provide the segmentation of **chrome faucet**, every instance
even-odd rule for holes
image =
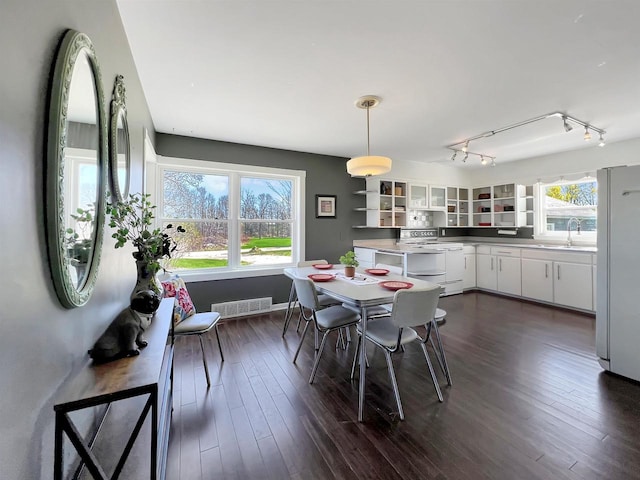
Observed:
[[[567,225],[568,236],[567,241],[567,246],[570,247],[572,246],[571,233],[571,225],[574,221],[576,224],[576,230],[578,235],[580,235],[581,227],[581,222],[578,218],[574,217],[572,217],[568,220]]]

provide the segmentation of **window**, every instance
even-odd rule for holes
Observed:
[[[200,280],[280,273],[283,267],[295,265],[303,256],[303,237],[304,221],[300,213],[304,211],[304,172],[298,171],[169,158],[158,158],[158,219],[165,226],[170,223],[184,226],[185,232],[180,237],[178,250],[171,260],[169,268],[189,278]]]
[[[594,241],[597,228],[597,205],[598,201],[597,188],[597,183],[592,177],[584,180],[574,181],[567,181],[540,185],[539,195],[540,201],[540,216],[538,226],[538,232],[544,236],[551,237],[568,238],[569,233],[568,226],[571,225],[572,240],[579,240],[577,233],[579,229],[582,240]]]

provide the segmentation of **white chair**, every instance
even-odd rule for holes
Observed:
[[[211,386],[209,372],[204,349],[204,345],[202,336],[214,328],[221,357],[221,361],[225,361],[220,341],[218,327],[218,323],[221,315],[217,312],[203,312],[201,313],[196,313],[177,324],[174,328],[174,336],[181,336],[197,335],[200,343],[207,384],[209,386]]]
[[[294,311],[298,302],[297,299],[295,285],[292,281],[287,309],[285,314],[282,337],[284,337],[288,329]],[[320,260],[311,260],[298,262],[297,266],[299,268],[312,266],[317,264],[328,265],[327,260],[322,259]],[[318,298],[321,306],[329,306],[337,303],[334,299],[326,295],[321,294]],[[302,317],[300,313],[298,320],[296,331],[298,331]]]
[[[322,308],[319,302],[317,293],[313,281],[307,278],[294,278],[294,283],[303,318],[305,320],[305,324],[299,344],[293,359],[293,363],[295,363],[305,338],[310,323],[314,324],[316,336],[319,332],[323,334],[319,348],[316,349],[314,363],[309,380],[310,385],[313,382],[328,334],[334,330],[338,330],[344,327],[349,327],[358,323],[360,319],[360,315],[347,308],[337,305]]]
[[[400,418],[404,421],[404,415],[392,361],[391,354],[399,350],[401,346],[417,340],[422,347],[429,370],[439,401],[443,401],[442,394],[426,347],[427,337],[423,338],[411,327],[424,326],[428,329],[435,316],[439,296],[442,290],[440,285],[428,288],[420,289],[403,289],[395,292],[390,321],[378,320],[367,324],[366,339],[382,349],[385,354],[390,378],[396,399]],[[362,340],[361,328],[358,328],[358,342],[352,367],[351,378],[355,377],[355,371]]]

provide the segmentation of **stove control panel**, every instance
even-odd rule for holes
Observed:
[[[404,229],[400,231],[400,240],[406,241],[407,240],[438,240],[438,228],[433,228],[431,229]]]

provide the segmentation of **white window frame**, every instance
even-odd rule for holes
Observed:
[[[568,234],[567,230],[551,231],[547,230],[546,217],[546,205],[545,201],[546,193],[546,187],[553,185],[563,185],[581,183],[596,182],[597,180],[592,177],[587,177],[571,180],[567,180],[543,183],[538,183],[534,185],[534,194],[536,205],[534,217],[535,221],[534,226],[534,239],[546,241],[559,241],[566,242],[568,238]],[[578,236],[576,230],[572,229],[571,239],[572,244],[595,245],[597,241],[597,231],[582,232]],[[585,207],[576,206],[576,209]]]
[[[226,221],[228,226],[228,266],[209,269],[187,270],[180,270],[179,274],[188,282],[253,277],[283,274],[283,269],[294,266],[305,257],[305,193],[306,171],[205,161],[172,157],[157,156],[154,172],[150,172],[155,178],[155,196],[158,210],[157,227],[166,221],[176,221],[166,218],[161,218],[160,214],[163,210],[163,182],[165,170],[182,171],[207,175],[220,175],[229,177],[229,217]],[[293,185],[292,195],[291,262],[287,264],[240,266],[240,225],[244,222],[259,222],[259,219],[243,219],[239,217],[240,195],[240,180],[243,177],[290,180]]]

